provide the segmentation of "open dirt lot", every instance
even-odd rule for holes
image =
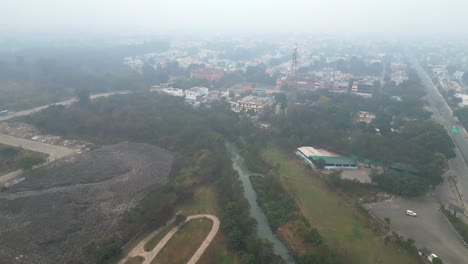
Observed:
[[[166,182],[173,162],[173,157],[169,152],[154,145],[131,143],[118,143],[120,144],[105,146],[84,154],[77,154],[54,161],[43,167],[23,175],[24,180],[0,192],[0,263],[87,263],[80,255],[80,248],[90,241],[110,234],[124,236],[118,229],[124,214],[138,202],[148,188],[155,184]]]
[[[356,170],[342,170],[342,174],[341,174],[343,179],[354,180],[355,180],[362,183],[371,183],[371,181],[370,174],[371,176],[373,170],[375,170],[379,173],[383,172],[383,168],[373,166],[372,168],[366,167],[366,164],[360,163],[359,164],[359,168]]]

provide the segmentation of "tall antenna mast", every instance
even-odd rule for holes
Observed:
[[[288,90],[292,88],[298,88],[296,87],[297,82],[296,78],[297,64],[297,43],[295,43],[295,44],[292,57],[290,72],[288,78]]]

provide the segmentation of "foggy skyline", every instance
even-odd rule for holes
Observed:
[[[285,1],[247,0],[225,1],[203,0],[194,1],[184,0],[161,1],[139,0],[83,0],[79,1],[65,0],[14,0],[3,4],[0,20],[1,27],[0,34],[30,33],[75,34],[169,34],[173,35],[192,33],[214,34],[225,33],[310,33],[348,36],[353,34],[398,37],[416,36],[437,38],[444,37],[466,38],[468,31],[465,26],[468,25],[468,17],[463,12],[468,9],[468,1],[458,0],[363,0],[359,1],[345,0],[319,0],[303,1],[297,0]]]

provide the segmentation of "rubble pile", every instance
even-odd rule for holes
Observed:
[[[79,151],[88,151],[95,146],[91,143],[79,140],[64,139],[59,136],[53,135],[47,135],[41,134],[41,132],[34,127],[30,125],[25,123],[15,122],[0,122],[0,134],[3,134],[31,140],[49,144],[54,145],[66,147],[72,149]]]

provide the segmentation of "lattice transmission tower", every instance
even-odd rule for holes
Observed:
[[[291,65],[290,72],[288,78],[288,90],[297,88],[297,81],[296,77],[297,67],[297,43],[296,43],[293,50]]]

